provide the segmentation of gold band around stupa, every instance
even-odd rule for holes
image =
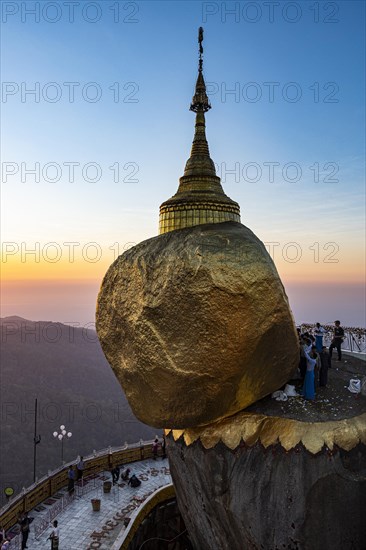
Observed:
[[[234,416],[206,426],[183,430],[165,430],[166,435],[171,433],[175,441],[183,437],[186,447],[199,440],[205,449],[210,449],[220,442],[224,443],[229,449],[233,450],[238,447],[242,440],[250,448],[258,442],[266,448],[279,443],[287,452],[301,444],[312,454],[320,453],[324,446],[331,450],[336,446],[344,450],[349,451],[360,443],[366,444],[366,413],[355,417],[341,420],[325,422],[303,422],[288,418],[282,418],[247,412],[241,412]]]

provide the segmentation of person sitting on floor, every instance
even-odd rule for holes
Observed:
[[[137,478],[135,474],[133,474],[129,480],[128,483],[132,487],[137,487],[141,485],[141,481]]]
[[[130,470],[128,467],[126,470],[122,472],[121,477],[122,480],[124,481],[128,481],[129,479]]]

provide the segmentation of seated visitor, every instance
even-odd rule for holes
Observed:
[[[141,485],[141,481],[137,478],[135,474],[133,474],[127,483],[131,485],[131,487],[139,487],[137,486]]]
[[[121,478],[123,481],[127,481],[129,478],[130,470],[128,467],[123,473],[122,471]]]

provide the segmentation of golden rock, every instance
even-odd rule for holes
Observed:
[[[166,233],[143,242],[127,251],[114,262],[105,276],[98,299],[97,314],[97,331],[104,352],[123,388],[135,415],[142,421],[155,427],[186,428],[204,425],[234,414],[282,386],[292,375],[298,364],[299,351],[297,335],[285,292],[273,262],[263,244],[248,228],[235,221],[191,227]]]

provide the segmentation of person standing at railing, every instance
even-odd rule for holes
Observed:
[[[152,449],[153,459],[156,460],[158,453],[159,441],[156,437],[152,445]]]
[[[332,357],[332,353],[334,348],[336,348],[338,353],[338,361],[342,361],[341,345],[343,341],[344,337],[344,329],[341,327],[339,319],[335,321],[335,322],[333,339],[329,348],[329,352],[330,360]]]
[[[84,466],[83,456],[80,456],[80,459],[77,464],[77,480],[79,480],[83,478]]]
[[[75,473],[74,469],[72,465],[70,465],[68,472],[68,492],[70,496],[74,491],[75,477]]]

